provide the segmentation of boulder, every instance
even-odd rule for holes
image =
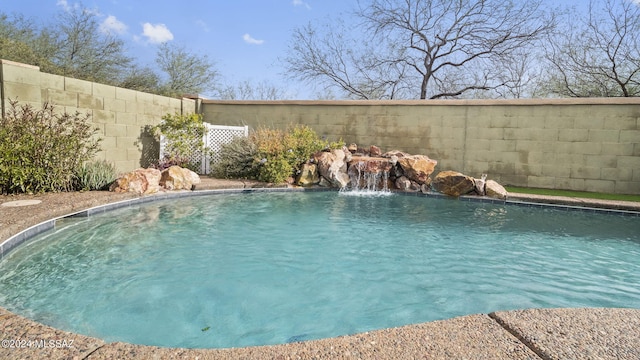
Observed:
[[[343,149],[333,149],[329,152],[325,152],[317,153],[315,158],[319,174],[331,183],[335,187],[343,188],[347,186],[350,180],[347,171],[347,159],[351,159],[351,154],[345,146]]]
[[[320,180],[318,184],[319,186],[324,187],[330,187],[332,186],[331,182],[330,182],[325,178],[321,176],[320,175]]]
[[[358,151],[358,147],[356,143],[352,143],[348,145],[347,149],[352,153],[356,153]]]
[[[353,157],[353,155],[348,149],[346,146],[343,146],[342,149],[341,149],[344,154],[344,159],[345,163],[347,163],[351,161]]]
[[[411,188],[411,181],[407,178],[404,176],[397,178],[395,182],[395,187],[400,190],[405,191],[409,191]]]
[[[159,184],[161,177],[161,171],[157,169],[151,168],[146,169],[142,169],[138,170],[146,177],[148,183],[146,191],[143,193],[146,194],[157,193],[161,188]]]
[[[475,183],[473,178],[458,172],[452,171],[442,171],[434,178],[431,184],[432,189],[447,195],[456,197],[470,193],[475,189]]]
[[[121,176],[112,183],[109,190],[115,192],[130,192],[140,194],[150,194],[158,192],[160,189],[159,182],[161,177],[161,173],[159,170],[151,168],[147,169],[140,168],[128,173],[126,173]]]
[[[200,183],[200,179],[198,175],[194,172],[188,169],[177,166],[172,166],[162,172],[160,182],[160,186],[161,186],[168,190],[192,190],[195,184]]]
[[[399,164],[407,178],[420,184],[424,184],[428,182],[429,177],[433,172],[438,161],[431,159],[425,155],[412,155],[400,157],[396,154],[398,157],[397,163]]]
[[[308,186],[318,184],[320,181],[320,177],[318,173],[317,166],[314,164],[303,164],[301,170],[301,171],[296,180],[296,184],[300,186]]]
[[[485,186],[486,182],[487,174],[482,174],[480,179],[474,179],[475,187],[475,191],[478,195],[483,196],[485,195]]]
[[[485,186],[486,197],[487,196],[493,198],[499,199],[506,200],[508,193],[504,187],[495,181],[493,180],[487,180]]]
[[[350,184],[353,189],[367,189],[372,190],[389,189],[389,183],[387,182],[392,165],[390,159],[379,157],[358,156],[354,155],[348,163],[348,170],[347,172],[350,178]]]
[[[381,155],[381,157],[390,158],[393,156],[397,157],[398,158],[409,156],[410,156],[410,154],[403,152],[399,150],[391,150],[393,151],[389,151]]]
[[[380,148],[374,145],[371,145],[369,151],[369,155],[372,157],[377,157],[381,156],[382,153]]]
[[[391,170],[392,166],[391,160],[387,158],[377,157],[357,156],[353,156],[348,162],[349,173],[353,170],[357,172],[358,171],[366,173],[378,173],[387,172]]]
[[[410,190],[413,191],[418,192],[416,191],[421,191],[421,187],[422,185],[414,181],[409,181],[411,182],[410,186]]]

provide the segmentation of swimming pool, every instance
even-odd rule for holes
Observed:
[[[15,312],[56,327],[113,341],[177,347],[230,347],[280,343],[347,334],[474,313],[530,307],[640,307],[640,270],[637,261],[640,250],[638,217],[630,217],[409,196],[365,197],[344,196],[333,192],[228,194],[149,203],[86,218],[59,221],[55,232],[48,233],[9,254],[1,263],[0,304]]]

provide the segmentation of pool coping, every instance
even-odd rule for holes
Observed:
[[[640,309],[608,309],[603,308],[569,309],[533,309],[504,311],[464,316],[456,318],[332,338],[288,344],[226,349],[179,349],[117,343],[107,343],[102,340],[62,331],[43,325],[0,308],[0,330],[2,342],[0,358],[11,359],[30,357],[100,359],[123,358],[203,358],[207,359],[318,358],[405,358],[532,359],[588,358],[635,359],[640,358],[640,334],[636,334],[640,324]],[[235,188],[164,193],[128,199],[90,207],[50,219],[22,230],[5,240],[0,247],[0,257],[35,234],[53,228],[57,220],[69,217],[88,216],[124,207],[160,200],[213,194],[297,191],[322,191],[326,189],[276,188]],[[464,196],[458,200],[511,204],[523,206],[549,206],[569,210],[600,211],[640,217],[640,204],[613,208],[601,203],[578,206],[575,202],[562,200],[552,204],[545,203],[555,199],[522,196],[505,200]],[[439,194],[410,193],[409,195],[445,197]]]

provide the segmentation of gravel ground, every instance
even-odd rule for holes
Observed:
[[[11,313],[0,307],[0,359],[120,359],[129,358],[152,359],[416,359],[640,359],[640,309],[533,309],[480,314],[341,337],[281,345],[228,349],[175,349],[116,343],[106,343],[102,340],[57,330]],[[0,196],[0,242],[29,227],[46,220],[103,204],[135,198],[134,194],[118,194],[106,192],[77,192],[11,196]],[[604,207],[640,211],[640,203],[594,203],[572,198],[565,199],[541,198],[518,195],[513,197],[520,201],[531,201],[557,203],[574,206]],[[204,179],[198,189],[240,188],[260,186],[253,182]],[[22,200],[40,200],[40,204],[8,208],[5,203]]]

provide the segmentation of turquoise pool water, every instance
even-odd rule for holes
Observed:
[[[217,195],[156,202],[85,218],[67,219],[58,223],[57,228],[16,249],[0,262],[0,305],[25,316],[62,329],[114,341],[174,347],[209,348],[272,344],[342,335],[469,314],[531,307],[640,307],[640,218],[636,217],[466,202],[456,200],[396,195],[381,197],[346,196],[333,192],[267,193]]]

